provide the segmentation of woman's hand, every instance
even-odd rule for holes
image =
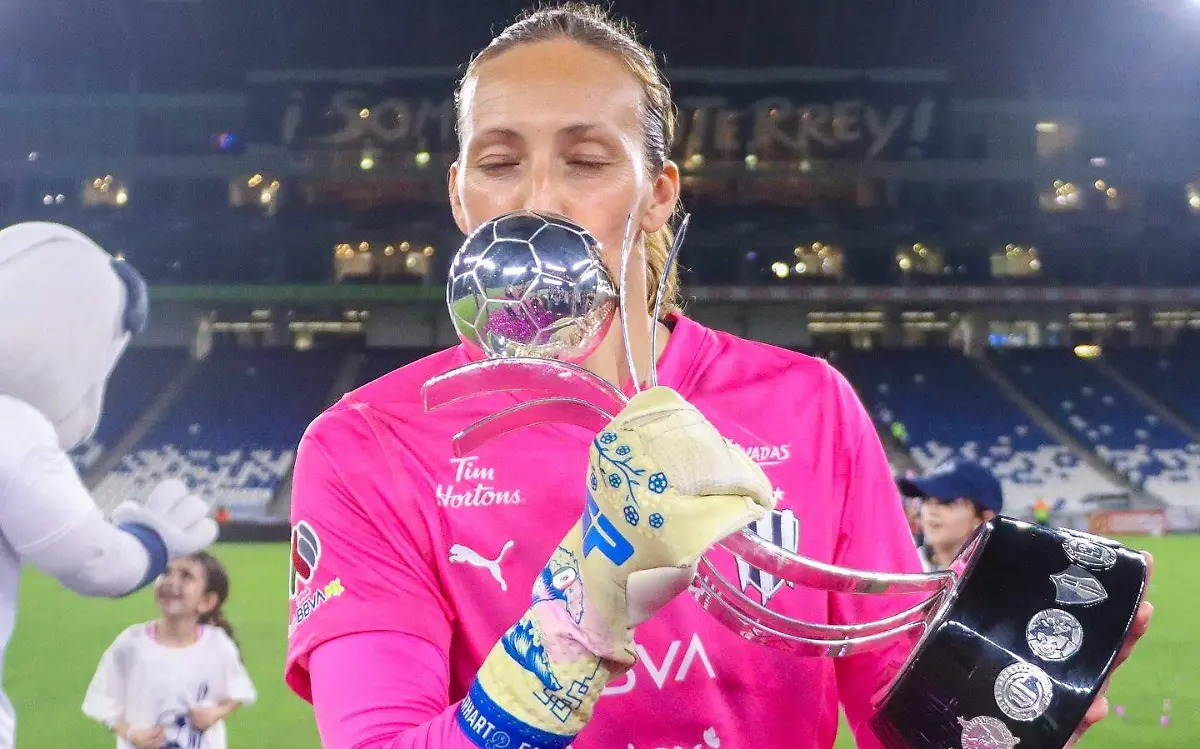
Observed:
[[[638,394],[594,441],[589,461],[587,514],[584,518],[582,575],[593,597],[605,599],[603,578],[610,577],[618,590],[612,591],[616,600],[596,601],[602,606],[625,610],[624,624],[630,628],[646,620],[690,584],[699,557],[718,542],[775,507],[771,484],[759,466],[724,438],[703,415],[674,391],[660,386]]]

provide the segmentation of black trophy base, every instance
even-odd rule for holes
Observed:
[[[887,749],[1063,749],[1114,666],[1115,658],[1128,634],[1146,584],[1147,570],[1143,556],[1103,538],[999,517],[983,526],[961,553],[967,567],[892,686],[870,724]]]

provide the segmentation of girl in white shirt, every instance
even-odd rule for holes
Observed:
[[[229,577],[217,558],[203,552],[172,561],[155,583],[155,599],[161,614],[155,621],[133,625],[120,634],[103,655],[83,702],[83,713],[109,727],[116,735],[118,749],[227,749],[224,719],[241,705],[253,703],[258,695],[241,661],[232,630],[221,609],[229,594]]]

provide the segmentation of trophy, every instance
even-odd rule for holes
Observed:
[[[845,657],[907,638],[916,644],[893,682],[876,697],[872,729],[890,749],[1062,749],[1110,674],[1146,587],[1147,569],[1143,556],[1112,541],[1088,534],[1034,525],[1001,516],[979,526],[948,570],[923,574],[896,574],[855,570],[822,563],[775,545],[746,527],[717,544],[753,567],[795,585],[853,595],[927,594],[919,604],[881,620],[842,625],[808,622],[780,615],[751,600],[706,557],[701,559],[690,591],[703,609],[746,640],[806,657]],[[492,440],[538,423],[570,423],[600,432],[629,400],[623,391],[577,364],[595,349],[619,315],[634,390],[641,388],[630,343],[626,278],[632,253],[633,217],[627,222],[617,285],[602,262],[599,243],[585,230],[560,215],[518,211],[485,222],[466,239],[451,265],[446,302],[460,338],[487,356],[427,381],[422,392],[427,411],[482,393],[519,390],[531,397],[465,427],[453,437],[454,452],[461,458]],[[651,358],[665,286],[657,288],[649,333]],[[671,268],[688,227],[685,215],[665,264]],[[653,358],[646,369],[649,386],[658,385]]]

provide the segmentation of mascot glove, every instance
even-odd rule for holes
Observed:
[[[712,546],[774,508],[773,490],[763,471],[740,450],[722,437],[708,420],[673,390],[658,386],[637,395],[592,442],[585,488],[587,499],[583,517],[564,538],[535,583],[531,608],[500,640],[485,661],[459,713],[459,724],[477,746],[565,747],[590,719],[595,705],[608,680],[628,669],[635,661],[631,627],[647,619],[690,585],[699,559]]]
[[[193,554],[206,548],[215,542],[218,534],[218,525],[209,515],[210,508],[204,500],[190,492],[185,484],[178,479],[167,479],[157,485],[143,504],[131,501],[121,502],[112,513],[113,525],[138,524],[148,527],[160,536],[166,547],[169,558],[173,559]]]

